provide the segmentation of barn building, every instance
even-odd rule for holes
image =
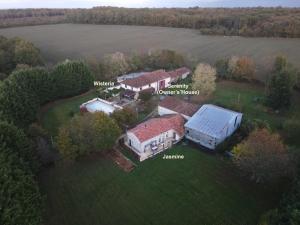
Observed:
[[[216,146],[226,139],[228,137],[233,134],[236,129],[240,126],[242,118],[242,113],[236,112],[213,105],[208,104],[202,106],[191,118],[184,126],[185,128],[185,137],[190,140],[203,146],[213,150],[217,147]]]

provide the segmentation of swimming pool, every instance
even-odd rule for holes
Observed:
[[[109,115],[115,111],[115,110],[119,110],[123,109],[122,107],[111,102],[109,102],[99,98],[96,98],[94,99],[82,104],[80,107],[81,109],[84,108],[89,112],[91,113],[100,112],[100,111],[105,113]]]

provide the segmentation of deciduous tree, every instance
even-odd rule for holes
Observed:
[[[111,117],[116,120],[117,124],[118,122],[119,127],[130,126],[137,122],[137,120],[138,116],[136,111],[131,108],[127,107],[121,110],[117,110],[112,113]]]
[[[104,64],[106,79],[114,80],[117,76],[122,75],[128,72],[130,68],[126,58],[124,54],[120,52],[116,52],[116,53],[109,55],[105,56],[104,59]]]
[[[289,107],[291,103],[292,89],[294,85],[293,82],[293,75],[294,77],[293,71],[295,70],[291,70],[290,66],[287,61],[288,60],[284,57],[280,56],[276,58],[272,75],[268,83],[267,104],[273,108],[276,109],[287,108]]]
[[[238,168],[253,181],[260,182],[275,181],[282,177],[290,175],[293,171],[293,164],[288,153],[287,147],[283,143],[279,135],[270,133],[267,129],[260,129],[253,131],[245,141],[235,147],[233,151],[234,153],[234,161]]]
[[[192,87],[194,90],[199,90],[200,94],[205,95],[207,96],[211,94],[215,91],[216,85],[215,81],[216,79],[216,70],[208,64],[199,63],[194,73],[192,78],[193,82]]]
[[[250,81],[254,79],[255,70],[255,66],[254,62],[251,58],[243,56],[243,57],[232,56],[229,61],[228,64],[228,69],[229,75],[232,79],[241,80],[245,80]]]
[[[107,150],[113,147],[117,138],[118,138],[121,133],[120,129],[115,121],[102,112],[93,114],[87,113],[81,116],[76,116],[66,125],[60,128],[59,134],[57,139],[57,143],[59,151],[64,159],[69,160],[73,160],[78,158],[81,156],[91,153],[91,152]]]

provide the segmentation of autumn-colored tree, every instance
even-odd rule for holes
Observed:
[[[110,55],[106,55],[104,58],[104,62],[103,60],[105,71],[105,78],[111,80],[116,78],[117,76],[122,75],[128,72],[130,68],[126,58],[124,54],[120,52],[116,52],[116,53]]]
[[[255,69],[255,65],[253,61],[253,60],[248,57],[241,57],[237,62],[236,67],[234,71],[233,76],[235,79],[244,80],[250,81],[254,79]]]
[[[282,7],[266,8],[261,7],[253,8],[236,8],[232,9],[228,8],[201,8],[197,7],[185,8],[175,8],[145,9],[110,7],[94,7],[90,9],[26,9],[0,10],[0,27],[5,27],[44,24],[63,23],[67,22],[85,24],[100,24],[135,25],[190,28],[199,31],[203,34],[220,35],[234,35],[255,37],[259,36],[286,37],[299,37],[299,8],[280,8]]]
[[[245,80],[250,81],[254,79],[255,70],[255,66],[254,62],[251,58],[243,56],[243,57],[232,56],[229,61],[228,64],[228,72],[230,73],[230,77],[237,80]]]
[[[16,64],[23,64],[35,66],[43,64],[43,61],[40,54],[40,50],[33,45],[33,44],[29,42],[19,38],[14,38],[16,39],[13,39],[15,44],[14,55],[14,62],[16,62]]]
[[[199,90],[200,94],[207,96],[211,94],[215,91],[216,85],[215,81],[216,79],[216,69],[207,64],[199,63],[194,73],[192,78],[193,82],[192,86],[193,90]]]
[[[105,114],[100,112],[92,114],[88,113],[81,116],[78,115],[72,118],[70,122],[64,126],[60,128],[58,137],[57,138],[57,146],[63,158],[68,161],[72,161],[84,155],[91,153],[91,152],[107,150],[113,147],[117,138],[118,138],[121,133],[120,129],[115,121]]]
[[[283,143],[279,135],[270,133],[270,131],[264,128],[265,129],[258,129],[252,132],[245,141],[233,148],[234,158],[234,162],[240,170],[252,180],[259,182],[275,181],[282,177],[290,175],[293,170],[293,163],[291,162],[287,148]]]

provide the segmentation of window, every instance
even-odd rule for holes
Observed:
[[[189,134],[189,130],[186,130],[186,133]]]
[[[142,88],[139,89],[142,90]]]
[[[166,133],[166,137],[168,137],[168,133]]]
[[[125,85],[125,88],[127,88],[127,85]]]
[[[129,141],[129,146],[132,146],[132,142],[130,138]]]

